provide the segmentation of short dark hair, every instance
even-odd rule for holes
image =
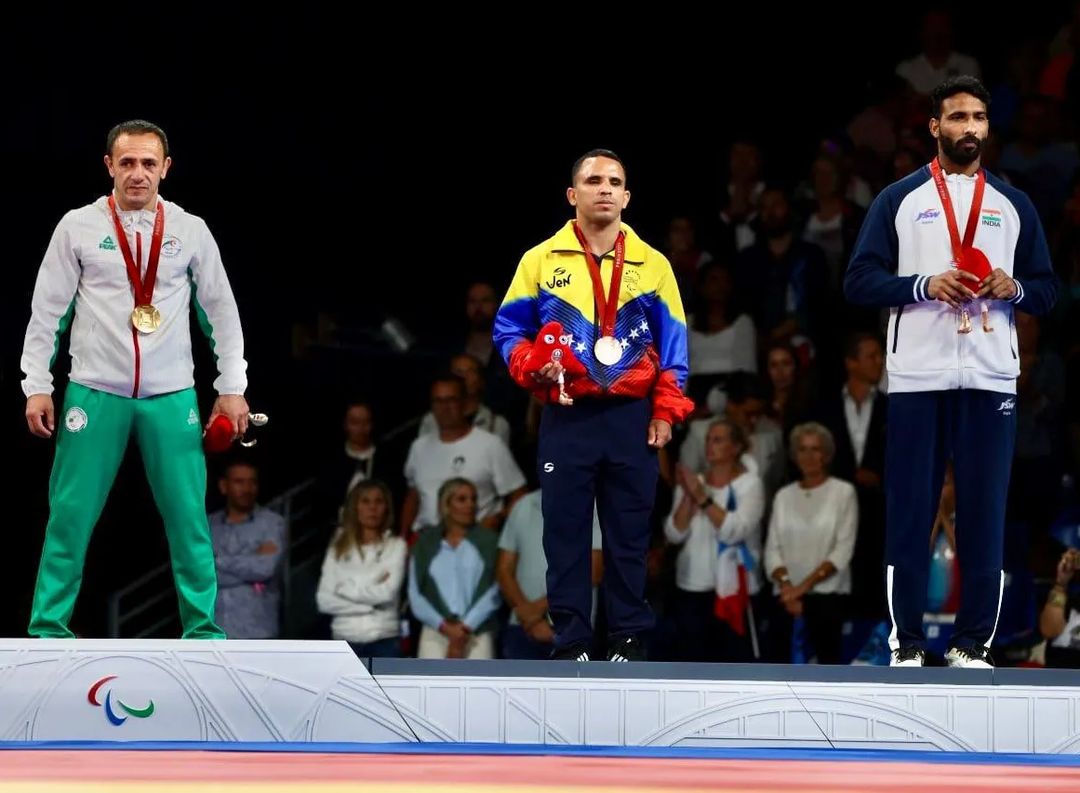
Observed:
[[[868,341],[874,342],[881,347],[883,346],[881,340],[877,334],[871,332],[859,331],[849,335],[846,341],[845,348],[845,359],[850,360],[854,360],[858,358],[859,354],[859,349],[863,342]]]
[[[930,95],[930,113],[932,118],[940,119],[944,100],[960,93],[968,93],[981,101],[989,109],[991,98],[990,93],[978,78],[968,75],[957,75],[947,79],[934,88]]]
[[[777,193],[783,196],[788,203],[792,203],[793,190],[787,184],[777,181],[768,181],[763,184],[761,195],[768,193]]]
[[[769,356],[770,358],[772,351],[779,350],[788,354],[792,359],[797,373],[801,368],[801,364],[798,353],[789,340],[776,339],[771,341],[765,348],[761,359],[763,371],[767,369]]]
[[[742,404],[752,399],[764,402],[768,399],[763,383],[758,375],[749,372],[739,371],[732,374],[725,384],[724,388],[729,403]]]
[[[233,469],[241,467],[250,469],[258,476],[259,472],[259,468],[249,457],[241,455],[237,453],[233,453],[225,462],[222,467],[220,477],[222,479],[227,479],[230,475]]]
[[[361,407],[367,410],[374,420],[375,412],[371,402],[364,398],[354,398],[346,402],[343,414],[345,415],[354,408]]]
[[[152,134],[158,137],[162,145],[165,158],[169,156],[169,144],[164,130],[155,124],[145,120],[135,119],[118,124],[109,131],[106,143],[106,154],[111,156],[117,138],[121,135],[135,135]]]
[[[728,321],[733,322],[744,312],[738,291],[734,288],[735,276],[732,266],[726,261],[722,259],[714,259],[700,266],[695,277],[695,287],[688,301],[691,309],[690,325],[693,329],[701,333],[708,333],[708,306],[702,296],[703,286],[707,278],[714,270],[725,273],[733,285],[726,308]]]
[[[578,174],[585,160],[596,157],[602,157],[614,160],[619,163],[624,172],[624,181],[626,181],[626,167],[621,158],[614,152],[608,149],[592,149],[581,156],[573,163],[571,174],[571,186],[575,183]]]
[[[432,390],[438,384],[448,383],[455,384],[458,388],[462,397],[466,395],[467,391],[464,379],[447,370],[439,374],[432,380],[431,385]]]

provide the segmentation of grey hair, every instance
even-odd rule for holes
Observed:
[[[805,422],[794,427],[790,433],[789,442],[789,452],[792,460],[795,460],[799,441],[804,434],[816,434],[821,441],[826,466],[831,463],[835,455],[835,444],[833,436],[830,430],[819,422]]]

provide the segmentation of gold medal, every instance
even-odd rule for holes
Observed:
[[[148,334],[157,330],[161,324],[161,314],[152,303],[164,230],[164,204],[158,201],[149,255],[146,268],[145,277],[140,278],[139,272],[140,264],[133,255],[123,226],[117,213],[115,199],[110,195],[108,202],[117,236],[133,292],[135,307],[131,314],[130,320],[132,325],[139,333]],[[138,253],[141,260],[141,245]]]
[[[157,308],[150,304],[136,306],[131,315],[131,320],[133,327],[137,329],[140,333],[148,334],[157,330],[161,324],[161,315]]]

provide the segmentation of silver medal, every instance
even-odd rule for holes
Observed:
[[[621,359],[623,352],[623,348],[617,339],[611,336],[603,336],[596,341],[594,347],[594,355],[598,362],[606,366],[611,366],[617,363]]]

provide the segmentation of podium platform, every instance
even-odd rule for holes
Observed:
[[[0,640],[0,742],[102,741],[117,742],[169,741],[394,744],[419,742],[573,746],[871,749],[1080,755],[1080,672],[1024,669],[974,670],[762,665],[393,660],[376,658],[365,664],[342,642],[246,641]]]
[[[416,741],[414,736],[363,664],[344,642],[144,640],[8,640],[0,640],[0,741],[208,741],[265,742]]]

